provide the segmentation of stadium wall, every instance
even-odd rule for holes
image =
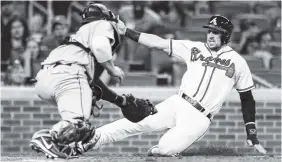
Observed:
[[[2,155],[24,153],[31,153],[32,151],[29,146],[29,142],[34,132],[44,128],[49,128],[54,124],[60,120],[56,107],[48,105],[40,100],[35,94],[33,88],[20,87],[2,87],[1,92],[1,151]],[[209,130],[205,137],[186,150],[186,154],[202,154],[206,148],[210,153],[220,147],[218,154],[231,153],[257,154],[254,149],[247,146],[245,141],[246,137],[245,129],[241,112],[241,107],[238,93],[234,90],[228,97],[221,110],[215,117]],[[256,102],[257,109],[256,118],[259,139],[263,146],[265,146],[269,153],[274,154],[281,154],[281,89],[257,89],[253,91]],[[148,133],[136,136],[117,142],[105,145],[97,150],[91,152],[88,154],[144,154],[152,146],[158,144],[158,139],[162,136],[164,132]],[[120,94],[127,93],[132,93],[139,97],[150,98],[154,103],[158,103],[173,94],[177,92],[177,88],[164,88],[148,87],[144,88],[136,87],[126,87],[122,88],[112,88]],[[121,111],[115,105],[104,102],[100,102],[105,106],[100,112],[100,118],[90,119],[94,125],[99,126],[109,123],[122,117]]]

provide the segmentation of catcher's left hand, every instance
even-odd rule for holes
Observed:
[[[123,95],[126,99],[126,106],[121,107],[122,112],[125,118],[126,118],[132,122],[136,123],[139,122],[148,116],[157,113],[157,111],[154,105],[147,99],[143,99],[134,97],[132,94],[128,94],[130,95]]]

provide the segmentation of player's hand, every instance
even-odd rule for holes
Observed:
[[[115,66],[113,71],[111,75],[114,77],[117,77],[119,80],[121,84],[123,80],[124,79],[125,75],[122,69],[121,69],[117,66]]]
[[[258,152],[265,155],[267,151],[266,151],[260,143],[257,137],[257,132],[256,127],[254,123],[247,123],[246,127],[247,137],[247,143],[250,147],[251,146],[255,147]]]
[[[125,22],[122,22],[119,18],[118,16],[117,18],[118,22],[117,25],[118,33],[121,35],[125,35],[126,30],[127,28],[124,23]]]

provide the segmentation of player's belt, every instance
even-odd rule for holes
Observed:
[[[182,98],[186,100],[187,101],[198,110],[201,112],[204,112],[205,110],[205,108],[204,108],[195,100],[191,98],[185,94],[183,92],[182,97]],[[211,118],[211,114],[210,113],[206,115],[210,120]]]
[[[69,63],[67,64],[63,64],[60,62],[56,62],[53,67],[53,68],[59,65],[64,65],[71,66],[73,64]],[[46,65],[41,65],[41,69],[44,69],[44,66]]]

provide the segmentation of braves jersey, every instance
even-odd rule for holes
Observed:
[[[112,59],[112,53],[106,54],[102,54],[94,51],[95,43],[93,40],[94,37],[99,36],[105,36],[111,40],[111,45],[114,46],[116,41],[114,35],[115,30],[111,23],[105,20],[101,20],[97,21],[94,21],[84,25],[74,34],[70,36],[70,41],[77,42],[81,43],[84,47],[89,48],[95,52],[88,53],[80,47],[73,45],[62,45],[54,49],[46,59],[45,61],[40,64],[45,65],[49,65],[53,64],[57,62],[61,62],[64,64],[72,63],[84,66],[89,75],[91,80],[93,79],[95,70],[95,64],[94,57],[95,57],[99,63],[105,62]]]
[[[223,103],[233,88],[237,89],[238,92],[244,92],[252,89],[255,87],[253,82],[251,73],[246,61],[236,52],[232,48],[228,46],[222,47],[219,51],[215,52],[210,50],[206,44],[202,42],[191,41],[187,40],[170,40],[170,47],[169,51],[167,51],[170,56],[174,56],[184,61],[187,66],[187,70],[183,76],[180,88],[179,93],[184,93],[200,103],[206,110],[213,114],[217,113],[220,109]]]

